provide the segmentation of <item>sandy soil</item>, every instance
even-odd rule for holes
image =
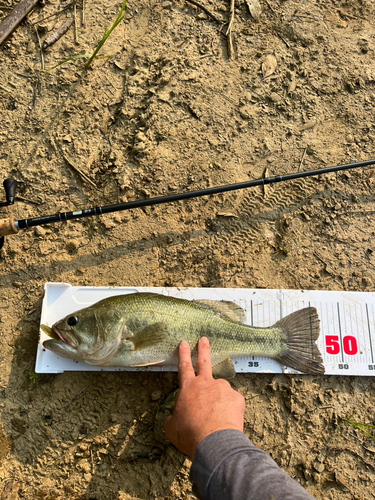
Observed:
[[[0,49],[0,180],[12,175],[19,183],[19,202],[3,211],[3,216],[22,218],[260,178],[266,169],[269,176],[374,158],[375,120],[375,7],[372,0],[260,0],[262,11],[258,21],[252,18],[245,2],[236,2],[233,30],[234,58],[229,59],[224,26],[186,1],[129,0],[125,18],[101,51],[112,58],[98,61],[85,73],[82,59],[43,73],[35,25],[42,41],[72,14],[72,6],[57,17],[44,18],[62,10],[68,2],[53,2],[37,8]],[[190,462],[171,446],[161,446],[153,437],[155,415],[166,396],[178,386],[175,374],[108,373],[37,376],[33,374],[43,287],[45,281],[63,281],[76,285],[249,287],[374,291],[375,282],[375,251],[373,219],[375,208],[374,167],[271,186],[264,192],[259,188],[70,223],[47,226],[8,237],[0,256],[0,491],[5,488],[2,499],[10,499],[11,485],[21,499],[105,499],[194,498],[188,478]],[[318,499],[375,499],[375,441],[340,419],[356,411],[355,420],[374,424],[375,382],[370,378],[252,375],[237,376],[232,384],[247,400],[245,431],[251,440],[270,453],[280,466]],[[78,8],[76,43],[73,28],[43,55],[46,69],[73,54],[90,54],[119,11],[120,3],[86,0],[84,22]],[[229,1],[200,0],[218,18],[228,22]],[[276,57],[277,66],[269,77],[263,79],[262,64],[271,53]],[[0,0],[1,19],[13,8],[12,0]],[[80,169],[92,182],[84,181],[74,168]]]

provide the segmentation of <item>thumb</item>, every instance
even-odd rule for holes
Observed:
[[[169,416],[167,416],[164,422],[164,431],[167,438],[167,439],[171,440],[171,437],[173,433],[173,426],[172,422],[173,416],[171,415]]]

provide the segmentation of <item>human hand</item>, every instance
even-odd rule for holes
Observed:
[[[212,376],[212,369],[210,357],[209,340],[204,337],[199,340],[196,367],[197,375],[195,375],[189,346],[187,342],[182,342],[179,347],[179,364],[178,369],[180,389],[172,416],[167,417],[164,423],[165,435],[179,450],[186,454],[193,460],[196,448],[205,437],[216,431],[226,429],[234,429],[243,431],[243,419],[245,407],[245,401],[241,394],[232,389],[229,383],[222,379],[214,380]]]

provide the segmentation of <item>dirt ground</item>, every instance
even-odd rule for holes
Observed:
[[[55,1],[36,8],[0,49],[0,181],[11,175],[19,184],[17,204],[4,209],[2,217],[24,218],[255,179],[270,176],[370,159],[375,156],[375,6],[372,0],[260,0],[261,14],[254,20],[245,2],[236,1],[233,29],[233,55],[229,58],[226,34],[230,1],[200,0],[217,20],[185,0],[129,0],[124,19],[100,52],[111,58],[96,60],[87,72],[82,58],[43,73],[37,31],[42,41],[73,14],[73,4]],[[22,499],[59,499],[102,500],[194,498],[188,478],[190,462],[171,446],[161,446],[153,437],[155,415],[166,396],[178,386],[175,373],[66,373],[54,376],[34,376],[34,366],[44,282],[55,281],[83,285],[273,288],[373,291],[375,284],[375,249],[373,219],[375,208],[375,168],[360,169],[243,191],[38,228],[7,237],[0,255],[0,486],[4,500],[11,499],[10,488]],[[375,499],[375,441],[341,419],[353,414],[356,421],[374,424],[375,389],[372,377],[238,375],[232,385],[246,397],[245,432],[250,439],[269,453],[287,473],[298,480],[317,500]],[[77,26],[43,53],[46,69],[74,54],[91,54],[120,9],[120,2],[88,0],[77,8]],[[277,60],[273,73],[264,79],[261,65],[273,54]],[[0,0],[0,21],[14,6],[13,0]]]

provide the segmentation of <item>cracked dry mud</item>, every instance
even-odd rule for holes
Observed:
[[[0,179],[12,176],[18,181],[20,200],[0,216],[23,218],[261,178],[265,170],[270,176],[370,159],[375,156],[375,7],[372,0],[274,0],[260,1],[262,11],[257,21],[250,16],[246,2],[236,2],[233,30],[234,58],[229,60],[224,28],[186,1],[129,0],[124,20],[111,35],[101,53],[112,58],[98,60],[84,73],[82,59],[43,73],[34,23],[38,23],[38,31],[42,41],[72,15],[71,7],[58,17],[46,18],[67,6],[59,1],[38,7],[0,49]],[[374,194],[374,167],[253,189],[43,227],[8,238],[0,255],[0,488],[4,498],[102,500],[194,498],[188,478],[189,461],[174,449],[154,441],[154,419],[165,398],[177,387],[176,374],[120,373],[71,373],[33,378],[43,286],[46,281],[62,281],[75,285],[232,287],[375,291]],[[354,413],[357,421],[374,424],[374,378],[320,376],[238,375],[232,385],[246,397],[245,431],[251,440],[272,455],[276,462],[319,500],[375,499],[375,441],[340,419]],[[77,10],[77,43],[72,29],[43,55],[47,69],[73,54],[90,54],[121,8],[118,2],[85,1],[85,24]],[[217,17],[228,21],[229,1],[200,0]],[[263,79],[262,64],[273,53],[278,65],[270,76]],[[11,0],[0,1],[1,19],[14,7]],[[84,181],[73,167],[80,169],[92,182]]]

